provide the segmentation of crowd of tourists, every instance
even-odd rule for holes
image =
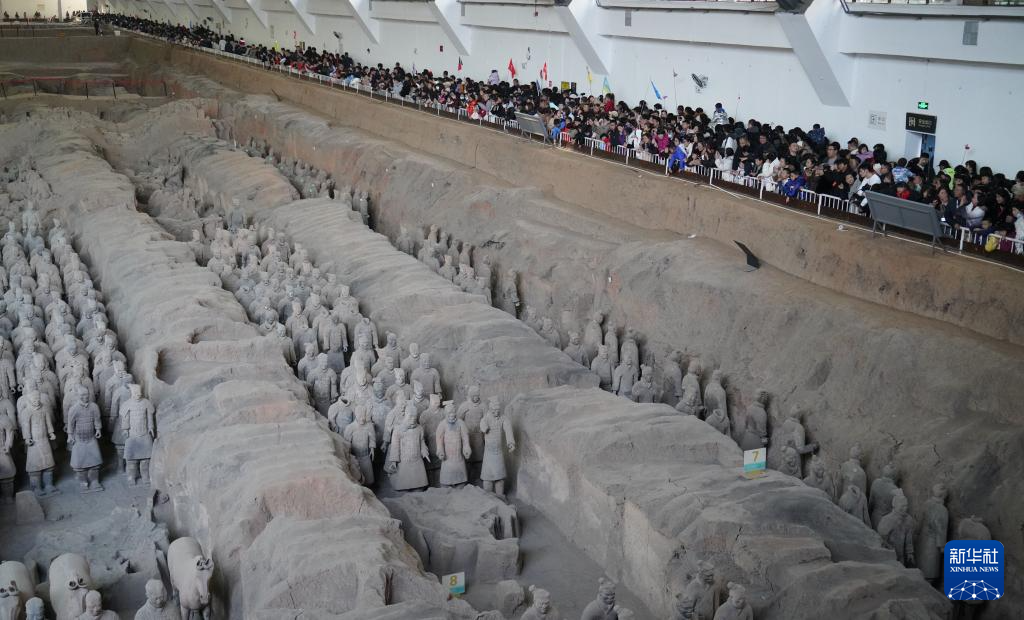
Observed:
[[[516,112],[540,115],[551,134],[582,146],[596,142],[601,149],[628,149],[636,158],[664,162],[670,174],[689,167],[716,168],[723,179],[743,183],[757,182],[789,197],[799,197],[803,189],[849,201],[863,212],[867,211],[866,189],[932,205],[951,228],[975,232],[990,251],[1001,246],[1024,254],[1024,170],[1011,177],[970,160],[957,165],[945,159],[934,161],[926,154],[912,158],[892,158],[882,144],[867,144],[854,137],[843,143],[831,140],[819,123],[806,131],[799,127],[789,129],[752,119],[738,121],[718,102],[711,111],[680,105],[673,110],[641,100],[634,106],[617,99],[613,93],[579,94],[514,79],[507,81],[494,69],[483,81],[447,71],[408,70],[397,62],[393,67],[360,63],[346,53],[338,54],[309,47],[294,50],[251,43],[227,33],[217,33],[201,25],[174,25],[129,16],[109,14],[103,17],[117,27],[144,32],[176,43],[219,50],[255,59],[265,64],[342,81],[347,85],[367,87],[416,103],[458,108],[470,119],[514,120]]]

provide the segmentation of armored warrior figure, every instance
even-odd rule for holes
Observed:
[[[87,492],[104,490],[99,481],[99,471],[102,464],[102,458],[98,441],[102,435],[102,418],[99,408],[92,400],[88,388],[80,386],[77,393],[78,401],[69,408],[66,431],[71,451],[71,466],[75,473],[82,491]]]
[[[428,485],[427,476],[424,461],[430,458],[427,446],[425,442],[423,429],[418,423],[418,413],[414,404],[410,402],[406,404],[405,414],[402,423],[394,429],[391,442],[391,449],[386,470],[391,477],[392,488],[399,491],[423,489]]]
[[[495,396],[489,400],[489,410],[480,421],[480,429],[484,439],[484,454],[481,472],[481,478],[484,490],[492,492],[501,498],[505,496],[504,490],[506,474],[505,457],[506,448],[510,453],[515,450],[516,444],[510,420],[502,414],[499,402]]]
[[[452,401],[444,402],[445,419],[437,426],[436,435],[436,446],[437,456],[441,462],[439,482],[441,486],[455,486],[460,487],[468,481],[466,462],[472,455],[468,431],[466,423],[458,418],[456,410]]]
[[[350,449],[358,464],[365,485],[372,486],[375,481],[373,467],[373,460],[375,456],[377,439],[376,431],[366,408],[362,406],[357,406],[355,412],[355,420],[344,429],[343,436],[350,442]]]
[[[156,435],[155,420],[155,410],[150,400],[141,395],[141,386],[133,383],[130,387],[130,398],[121,405],[119,412],[121,429],[125,436],[123,453],[126,464],[126,477],[129,485],[149,484],[149,467],[154,439]]]

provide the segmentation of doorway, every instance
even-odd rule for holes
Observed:
[[[922,134],[921,146],[919,155],[925,153],[929,154],[931,161],[936,161],[935,154],[935,136],[932,134]]]
[[[933,161],[935,161],[935,138],[934,134],[930,134],[908,131],[906,140],[905,151],[905,156],[909,159],[915,158],[924,153],[928,153]]]

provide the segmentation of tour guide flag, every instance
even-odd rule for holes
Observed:
[[[592,88],[593,76],[589,67],[588,65],[587,67],[587,76],[588,86],[589,84],[588,90],[592,90]]]
[[[542,80],[547,81],[548,79],[548,74],[547,65],[546,61],[543,65],[542,69],[540,71],[540,76]]]
[[[508,69],[510,73],[512,78],[514,79],[517,73],[512,59],[510,58],[508,65]]]
[[[655,85],[653,81],[653,80],[650,81],[651,85],[654,92],[655,97],[659,100],[665,99],[668,97],[663,97]]]
[[[603,80],[603,83],[602,88],[603,94],[611,94],[611,89],[606,75]]]
[[[458,64],[457,69],[460,73],[463,68],[463,63],[461,57],[461,55],[458,59]]]

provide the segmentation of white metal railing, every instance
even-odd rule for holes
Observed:
[[[344,79],[297,71],[291,67],[267,63],[258,59],[215,49],[179,44],[189,48],[291,74],[311,81],[315,75],[319,84],[365,93],[371,98],[377,97],[388,101],[394,99],[404,105],[409,99],[394,95],[389,91],[375,91],[368,85],[362,83],[354,84]],[[588,137],[582,139],[582,149],[576,148],[576,142],[568,131],[561,131],[552,142],[557,146],[591,155],[599,154],[603,157],[622,157],[627,166],[631,160],[653,164],[664,169],[667,175],[667,158],[632,149],[624,145],[609,147],[600,139]],[[741,175],[734,172],[701,165],[693,165],[685,167],[685,172],[702,178],[711,185],[722,185],[723,181],[756,191],[758,198],[764,199],[766,194],[785,197],[783,184],[772,179]],[[788,197],[815,209],[818,215],[832,217],[838,212],[848,215],[861,215],[859,202],[820,193],[801,187],[796,196]],[[486,121],[503,127],[505,131],[519,131],[519,123],[514,120],[504,120],[492,115],[470,120],[466,108],[449,106],[438,102],[416,103],[417,108],[425,112],[446,113],[461,121],[482,123]],[[984,247],[989,235],[953,227],[943,222],[944,237],[954,242],[961,251],[968,245]],[[1024,254],[1024,241],[996,234],[1000,241],[994,252]],[[143,32],[136,32],[142,36],[166,42],[163,38]]]

